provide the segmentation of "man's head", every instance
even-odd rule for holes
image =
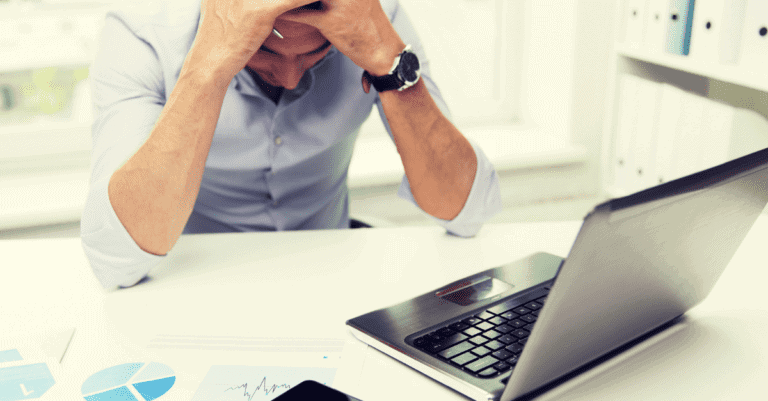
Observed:
[[[274,26],[283,37],[282,39],[273,34],[266,39],[259,50],[253,55],[247,64],[251,69],[258,73],[263,80],[274,86],[283,87],[290,90],[295,88],[306,71],[320,61],[328,52],[331,44],[315,27],[305,24],[292,21],[281,17],[276,18]],[[285,14],[301,12],[305,10],[321,10],[323,4],[319,1],[290,11]]]

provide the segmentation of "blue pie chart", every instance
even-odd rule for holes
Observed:
[[[128,363],[107,368],[94,374],[84,381],[80,391],[86,401],[150,401],[158,399],[171,389],[176,379],[175,374],[171,368],[163,364],[155,362],[148,363]]]

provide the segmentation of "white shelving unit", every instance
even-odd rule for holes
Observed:
[[[620,129],[622,114],[622,82],[626,76],[638,77],[643,81],[680,89],[694,100],[699,99],[750,113],[747,129],[742,132],[722,132],[730,146],[728,160],[768,147],[768,63],[759,62],[764,57],[768,62],[768,37],[765,33],[765,28],[768,24],[768,13],[761,16],[747,14],[743,22],[740,43],[741,53],[736,60],[720,62],[717,56],[717,49],[713,49],[715,57],[706,58],[699,53],[680,55],[667,52],[663,44],[654,42],[667,39],[653,30],[660,21],[669,20],[673,9],[670,5],[676,2],[659,0],[643,1],[624,0],[616,5],[616,20],[620,22],[611,58],[609,81],[609,90],[606,109],[608,113],[604,122],[602,154],[602,180],[607,198],[623,196],[646,187],[629,189],[617,184],[616,175],[619,168]],[[696,14],[698,6],[710,8],[712,3],[718,3],[720,7],[741,3],[742,7],[754,7],[749,0],[719,1],[696,1],[691,40],[691,50],[697,39],[704,40],[705,35],[696,36],[697,31],[713,21]],[[639,26],[632,27],[632,18],[646,19]],[[649,144],[635,142],[633,153]],[[650,151],[656,155],[665,150],[653,145]],[[672,157],[679,157],[679,149],[673,149]],[[758,49],[760,53],[755,55],[744,53]],[[700,123],[707,124],[706,118],[702,118]],[[652,157],[653,162],[658,163],[660,159]],[[659,127],[657,123],[644,125]],[[663,105],[658,105],[657,110],[663,109]],[[638,28],[640,33],[630,31]],[[702,136],[694,140],[705,140]],[[696,29],[696,23],[703,26]],[[644,124],[637,123],[638,128]]]

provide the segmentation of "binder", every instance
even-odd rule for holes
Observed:
[[[672,177],[674,179],[678,178],[697,172],[699,167],[699,158],[702,147],[701,135],[702,129],[702,120],[704,115],[705,99],[695,94],[683,91],[680,98],[680,112],[678,120],[673,149],[675,160]]]
[[[719,52],[719,61],[723,64],[738,64],[742,39],[742,33],[744,30],[744,24],[746,13],[747,0],[725,0],[723,14],[723,28],[720,33]]]
[[[742,35],[742,65],[747,69],[764,76],[767,69],[768,71],[768,1],[764,0],[748,0],[745,19],[744,28]]]
[[[630,170],[633,163],[634,134],[638,116],[637,109],[638,87],[637,83],[639,78],[625,73],[620,80],[618,98],[618,116],[613,156],[613,179],[612,186],[622,193],[629,193],[634,179]]]
[[[719,51],[718,47],[720,43],[721,34],[723,30],[723,20],[725,0],[696,0],[691,32],[690,57],[698,62],[711,63],[717,63],[719,60]]]
[[[680,114],[682,91],[674,86],[667,84],[661,84],[661,91],[659,105],[658,121],[656,131],[656,152],[654,174],[654,184],[658,185],[672,180],[674,175],[675,154],[674,147],[676,139],[678,122]]]
[[[645,13],[646,21],[646,32],[644,42],[644,48],[649,52],[655,54],[662,53],[665,45],[665,41],[668,27],[668,19],[667,17],[669,5],[669,0],[649,0],[647,12]]]
[[[616,30],[617,32],[617,43],[626,43],[627,19],[627,11],[629,0],[618,0],[618,26]]]
[[[630,171],[632,178],[629,189],[634,192],[656,185],[655,175],[656,131],[661,93],[661,85],[655,82],[639,78],[636,83],[637,87],[637,98],[635,104],[637,112],[637,122],[634,128],[634,144]]]
[[[703,170],[723,163],[729,160],[730,140],[733,133],[733,127],[735,111],[734,107],[708,99],[704,99],[705,102],[702,120],[702,126],[700,139],[701,147],[697,170]]]
[[[732,121],[730,123],[730,129],[731,133],[729,151],[729,160],[743,156],[768,147],[768,119],[755,111],[741,108],[734,108]]]
[[[645,31],[645,16],[648,0],[628,0],[627,6],[625,10],[626,21],[626,42],[629,48],[637,50],[642,47]]]
[[[668,12],[668,27],[666,45],[666,52],[679,55],[688,55],[689,51],[691,36],[691,28],[693,19],[694,5],[694,0],[670,0]]]

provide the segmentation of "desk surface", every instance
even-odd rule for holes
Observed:
[[[566,256],[582,222],[487,224],[474,239],[462,239],[446,235],[440,227],[421,227],[183,236],[173,251],[144,283],[128,289],[104,292],[94,279],[77,239],[21,240],[0,241],[3,271],[9,279],[0,280],[0,335],[10,335],[58,327],[75,327],[77,331],[62,365],[65,371],[89,371],[94,355],[106,349],[123,349],[127,356],[137,350],[129,345],[159,334],[189,334],[208,336],[308,337],[329,338],[352,338],[343,323],[351,317],[405,300],[472,273],[540,251]],[[540,399],[753,399],[765,393],[764,380],[768,373],[763,360],[768,359],[768,345],[760,339],[768,338],[768,299],[763,288],[768,276],[763,250],[768,233],[768,216],[762,215],[708,298],[688,313],[682,322],[625,353],[545,393]],[[365,400],[420,399],[466,399],[458,394],[377,351],[368,348],[356,395]]]

